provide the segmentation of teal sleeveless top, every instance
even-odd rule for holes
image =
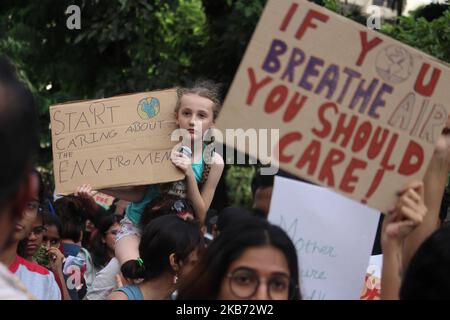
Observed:
[[[154,184],[152,185],[148,185],[146,192],[143,199],[139,202],[133,202],[128,205],[125,210],[125,216],[136,225],[138,225],[140,220],[141,215],[147,204],[154,200],[160,193],[160,184]],[[197,183],[201,183],[204,167],[204,160],[202,154],[202,160],[198,163],[192,163],[192,167]]]

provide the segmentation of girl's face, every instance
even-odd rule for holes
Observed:
[[[271,299],[276,300],[287,300],[289,297],[289,292],[291,280],[287,259],[281,250],[272,246],[269,245],[265,246],[248,248],[235,260],[231,263],[223,280],[219,292],[218,299],[225,300],[245,299],[246,300],[267,300]]]
[[[27,243],[26,252],[26,257],[30,257],[34,256],[43,243],[43,237],[45,232],[45,228],[41,217],[37,217],[39,218],[36,218],[34,224],[32,225],[32,229],[30,234],[29,234]]]
[[[180,108],[177,113],[176,117],[178,126],[182,129],[187,129],[192,140],[202,140],[205,132],[214,125],[213,102],[207,98],[202,97],[196,94],[185,94],[181,97]]]
[[[61,239],[60,238],[57,227],[54,225],[47,225],[45,226],[46,230],[43,237],[43,244],[46,248],[47,250],[53,247],[54,248],[59,248]]]
[[[178,275],[180,279],[183,279],[190,273],[197,263],[199,259],[199,255],[198,248],[197,248],[191,252],[187,258],[183,261],[182,261]]]
[[[103,238],[104,243],[105,243],[108,250],[110,252],[114,253],[115,247],[115,243],[117,232],[119,231],[120,227],[121,226],[117,223],[114,223],[108,230]]]
[[[38,196],[39,195],[35,194],[31,201],[29,201],[25,208],[21,220],[16,223],[14,236],[14,240],[18,242],[26,238],[32,230],[34,222],[38,219],[39,203]]]

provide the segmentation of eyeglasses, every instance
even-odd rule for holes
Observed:
[[[243,299],[248,299],[254,296],[262,282],[257,274],[254,270],[247,268],[238,268],[227,275],[229,282],[231,292],[236,296]],[[267,288],[267,293],[270,300],[285,300],[290,299],[294,292],[295,285],[288,275],[279,273],[281,274],[275,274],[265,281]]]
[[[35,235],[35,236],[39,236],[40,235],[47,230],[44,226],[38,226],[40,227],[36,227],[32,229],[31,233]]]

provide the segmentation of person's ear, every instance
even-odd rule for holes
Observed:
[[[175,253],[171,253],[173,254],[170,254],[169,259],[170,265],[174,272],[177,273],[179,271],[180,267],[177,262],[177,259]]]
[[[11,207],[12,209],[13,218],[16,220],[20,220],[22,217],[26,207],[29,202],[33,199],[33,195],[38,194],[39,185],[39,181],[37,175],[31,172],[26,179],[20,185],[18,191],[13,198]]]

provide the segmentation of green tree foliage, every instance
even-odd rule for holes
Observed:
[[[223,84],[223,95],[229,87],[264,7],[266,0],[71,0],[1,0],[0,5],[0,53],[8,55],[17,67],[23,80],[27,82],[35,96],[39,107],[42,136],[39,159],[41,168],[48,173],[48,178],[51,182],[51,152],[48,105],[74,100],[100,98],[109,96],[188,84],[199,77],[208,78]],[[429,22],[422,18],[402,17],[395,24],[384,23],[382,32],[445,61],[450,62],[450,14],[448,10],[444,15]],[[248,182],[253,169],[243,167],[234,168],[226,174],[230,192],[231,202],[249,205],[250,188]],[[366,20],[355,10],[343,10],[337,0],[313,0],[318,4],[364,24]],[[65,14],[67,7],[74,4],[81,8],[81,30],[70,30],[65,26],[69,15]]]
[[[48,107],[53,104],[74,100],[101,98],[116,95],[188,84],[200,77],[214,80],[223,84],[224,96],[230,84],[266,1],[260,0],[250,2],[241,0],[180,0],[166,1],[134,0],[44,0],[37,1],[15,0],[1,0],[0,5],[0,53],[9,56],[17,67],[22,78],[29,86],[34,94],[39,107],[42,138],[38,164],[49,182],[53,182]],[[81,10],[81,30],[69,30],[65,24],[70,15],[65,13],[69,5],[78,5]]]
[[[256,171],[256,166],[231,166],[227,172],[225,178],[226,183],[227,187],[227,195],[230,200],[230,205],[235,205],[244,207],[250,209],[252,208],[253,199],[251,191],[251,182],[254,175]]]
[[[446,10],[440,18],[429,21],[422,17],[416,19],[412,16],[403,17],[399,17],[397,23],[386,23],[382,25],[382,32],[402,42],[418,49],[437,58],[446,62],[450,62],[450,11]]]
[[[140,1],[116,0],[106,1],[92,0],[76,1],[72,0],[10,1],[2,1],[0,12],[0,52],[9,56],[18,68],[21,76],[29,85],[33,92],[39,105],[42,133],[40,165],[50,173],[51,167],[51,156],[48,105],[73,100],[98,98],[120,94],[169,87],[179,84],[184,84],[191,76],[191,67],[194,61],[193,55],[204,48],[208,40],[206,29],[206,20],[200,0],[158,1]],[[65,14],[67,6],[77,4],[81,10],[81,30],[69,30],[66,25],[69,15]]]

